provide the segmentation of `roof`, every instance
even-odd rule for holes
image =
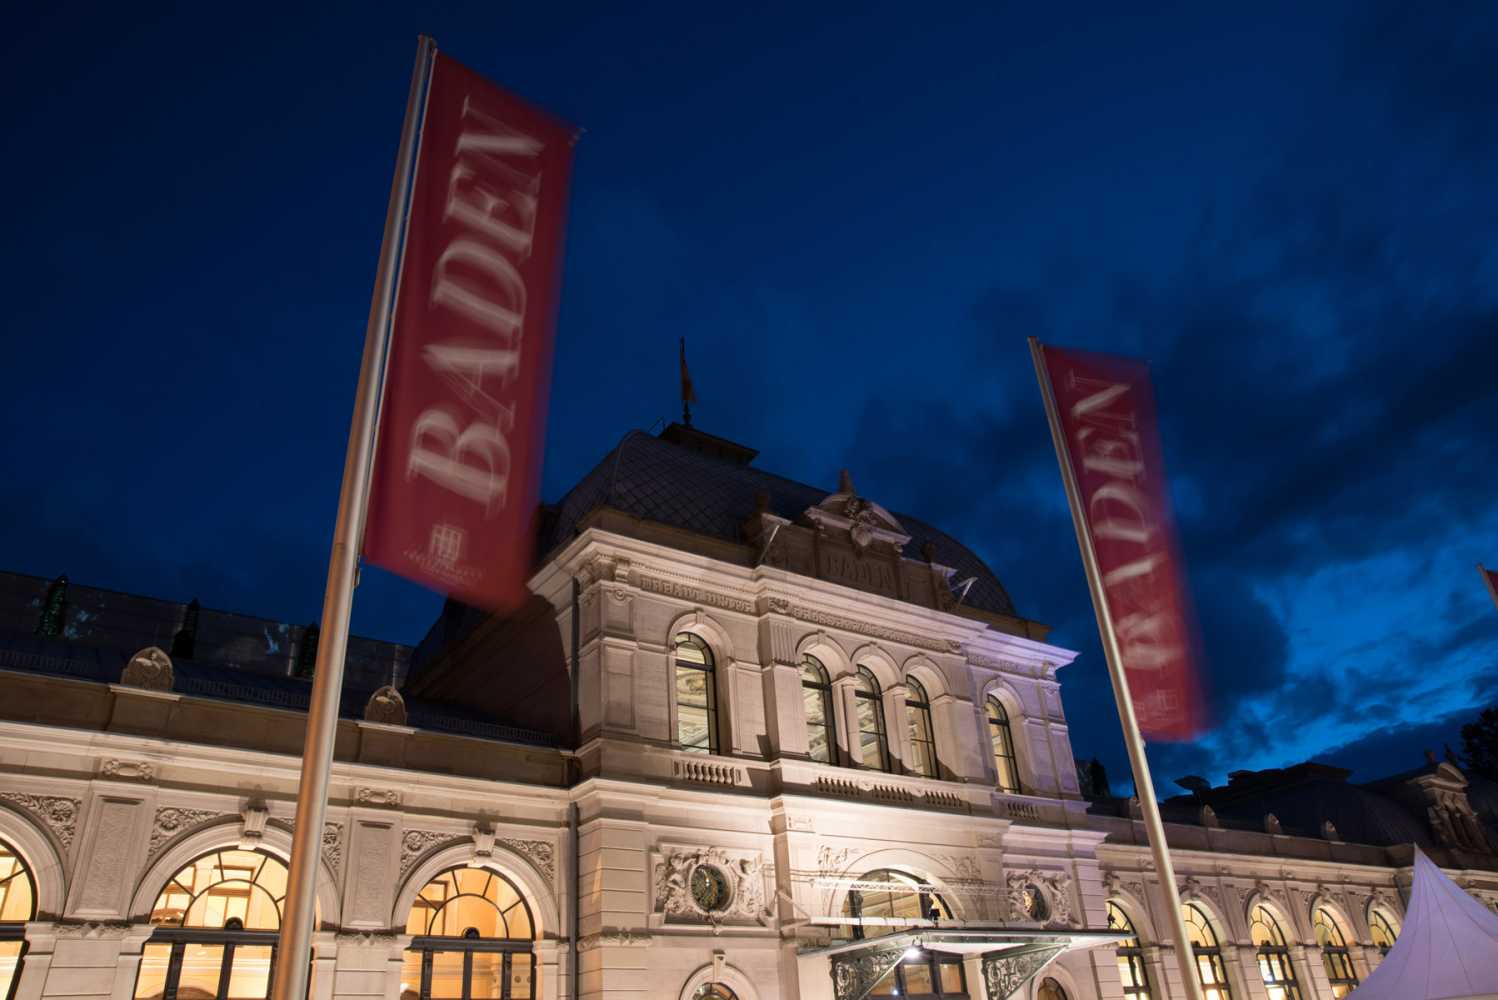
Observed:
[[[603,506],[638,517],[736,543],[742,543],[741,526],[757,509],[760,495],[768,497],[769,512],[792,521],[835,491],[790,480],[749,466],[753,450],[714,438],[719,448],[699,450],[639,431],[629,432],[555,507],[555,517],[539,548],[546,554],[575,537],[585,516]],[[912,538],[910,548],[918,552],[925,542],[931,542],[934,562],[956,569],[955,579],[976,578],[964,603],[979,610],[1008,615],[1016,615],[1010,596],[991,569],[967,546],[913,515],[892,512]]]

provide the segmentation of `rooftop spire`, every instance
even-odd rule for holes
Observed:
[[[690,404],[697,401],[685,354],[685,340],[683,336],[680,340],[680,370],[681,392],[683,411],[683,425],[689,428],[692,424]]]
[[[838,492],[852,495],[856,493],[850,473],[848,469],[845,468],[840,470],[839,488]]]

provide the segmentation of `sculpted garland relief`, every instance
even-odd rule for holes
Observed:
[[[12,802],[42,822],[55,835],[65,852],[70,847],[76,831],[81,801],[76,799],[11,792],[0,792],[0,798]]]
[[[1072,912],[1070,876],[1063,872],[1048,872],[1032,869],[1027,871],[1007,873],[1005,881],[1010,920],[1017,922],[1032,922],[1047,928],[1054,928],[1075,926],[1076,922]]]
[[[654,910],[669,922],[697,922],[715,925],[759,923],[768,927],[770,919],[764,888],[765,868],[760,854],[730,853],[718,848],[683,849],[665,847],[654,864]]]

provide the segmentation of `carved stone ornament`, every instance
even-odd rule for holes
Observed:
[[[1065,949],[1061,945],[1045,945],[1023,953],[984,958],[982,964],[983,974],[988,997],[992,1000],[1006,1000],[1017,995],[1047,964]]]
[[[940,639],[896,629],[874,623],[846,617],[793,603],[785,598],[771,596],[766,599],[768,611],[788,615],[802,621],[918,648],[945,653],[961,653],[962,644],[954,640]]]
[[[1071,877],[1063,872],[1048,872],[1032,869],[1027,871],[1006,873],[1005,882],[1010,921],[1021,923],[1035,923],[1047,928],[1076,926],[1071,904]]]
[[[250,800],[241,812],[241,827],[237,846],[242,850],[254,850],[262,841],[268,817],[268,811],[263,801]]]
[[[357,787],[355,793],[355,801],[357,805],[390,808],[398,808],[401,804],[401,795],[397,790],[362,787]]]
[[[446,831],[410,829],[405,831],[402,837],[399,871],[402,878],[418,859],[427,853],[437,843],[456,841],[461,839],[461,835]]]
[[[836,1000],[862,1000],[901,960],[905,951],[904,945],[899,947],[860,951],[832,956],[832,973]]]
[[[132,925],[126,922],[110,921],[86,921],[82,922],[57,923],[53,925],[53,932],[56,937],[65,939],[106,940],[122,940],[132,929]]]
[[[173,684],[173,664],[167,653],[158,647],[150,646],[140,650],[130,659],[123,670],[120,683],[123,685],[158,691],[171,691]]]
[[[186,831],[224,817],[224,813],[218,810],[192,809],[173,807],[157,808],[148,846],[148,859],[153,859],[164,845]]]
[[[1330,841],[1340,841],[1341,838],[1335,825],[1330,819],[1322,821],[1321,832],[1323,839]]]
[[[1277,816],[1273,813],[1267,813],[1264,818],[1265,831],[1270,834],[1275,835],[1282,834],[1282,826]]]
[[[818,856],[818,868],[820,873],[825,876],[836,875],[845,867],[852,852],[851,848],[842,848],[836,849],[824,845],[820,850]]]
[[[687,582],[641,574],[639,578],[639,585],[642,590],[684,600],[700,606],[708,606],[751,615],[755,609],[754,603],[751,599],[729,595],[707,590]]]
[[[403,698],[395,687],[386,685],[372,693],[364,709],[364,721],[373,723],[401,726],[407,725],[407,712],[405,703]]]
[[[503,846],[527,859],[542,876],[549,885],[555,885],[556,875],[555,848],[553,844],[544,841],[503,838],[498,841]]]
[[[581,937],[578,942],[578,952],[590,951],[602,947],[644,947],[650,944],[652,935],[646,931],[617,928],[606,928],[600,932]]]
[[[933,855],[936,859],[944,864],[956,877],[954,881],[961,882],[982,882],[982,874],[980,866],[975,858],[969,856]]]
[[[707,923],[716,926],[725,923],[757,923],[768,925],[770,914],[766,906],[763,861],[759,854],[734,856],[718,848],[683,849],[665,848],[654,868],[655,911],[668,920]]]
[[[34,795],[15,792],[0,792],[0,798],[11,802],[40,820],[55,836],[65,851],[70,847],[76,831],[81,804],[81,800],[54,796]]]
[[[154,766],[148,762],[113,759],[106,759],[101,766],[100,773],[103,777],[119,780],[130,780],[147,782],[151,781],[155,773]]]
[[[340,873],[343,856],[343,824],[325,821],[322,839],[322,849],[324,859],[335,874]],[[295,830],[295,818],[287,820],[277,820],[278,823],[284,823],[288,830]]]

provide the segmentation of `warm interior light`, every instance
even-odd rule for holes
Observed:
[[[922,957],[922,950],[918,947],[913,946],[905,950],[902,957],[905,960],[914,960]]]

